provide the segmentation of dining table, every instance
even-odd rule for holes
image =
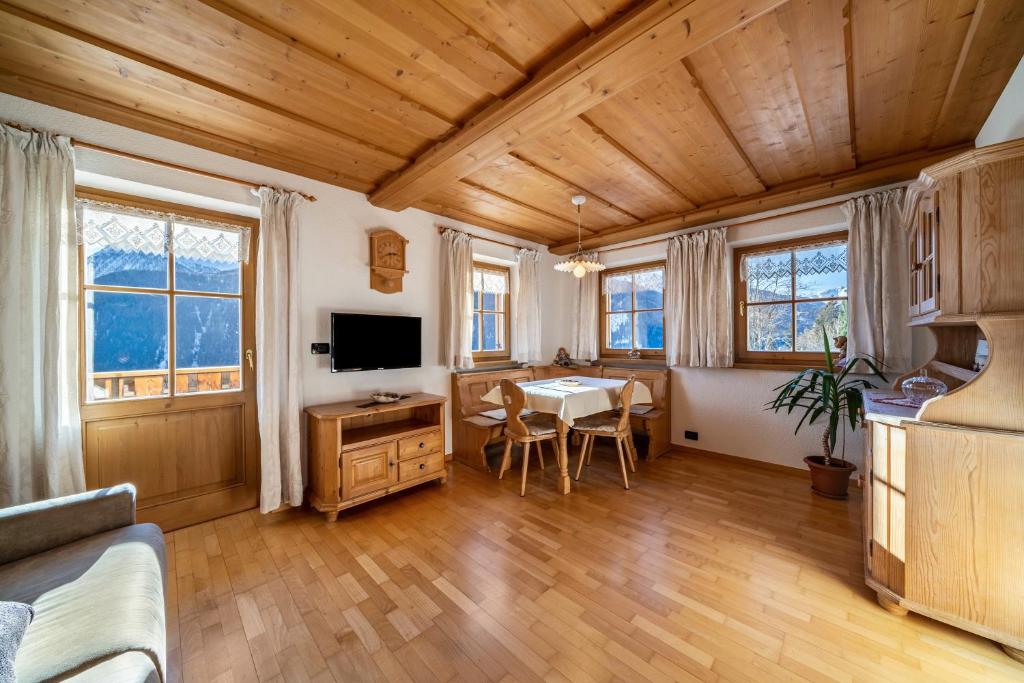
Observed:
[[[580,376],[570,376],[557,379],[548,379],[517,383],[523,390],[526,396],[524,410],[555,415],[559,446],[557,455],[559,472],[556,482],[556,491],[567,495],[570,491],[570,480],[568,472],[568,433],[576,419],[619,408],[621,391],[627,380]],[[633,389],[632,405],[653,404],[653,398],[647,385],[637,381]],[[483,401],[503,406],[500,384],[496,385],[481,397]]]

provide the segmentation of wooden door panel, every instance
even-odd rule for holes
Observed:
[[[342,454],[342,499],[348,500],[372,493],[393,484],[397,481],[397,462],[395,441],[352,450]]]
[[[246,477],[242,437],[244,416],[242,405],[230,405],[217,408],[101,420],[86,423],[86,467],[90,486],[103,487],[125,482],[133,483],[137,489],[139,510],[212,492],[245,483]]]
[[[871,489],[869,551],[868,565],[873,579],[899,594],[903,593],[904,585],[906,509],[905,490],[905,457],[906,441],[904,429],[879,423],[872,423],[871,436],[871,467],[869,471],[869,485]]]
[[[908,447],[912,457],[907,466],[907,484],[913,503],[909,508],[908,529],[906,597],[954,624],[974,623],[1024,640],[1024,566],[1024,518],[1019,513],[1024,500],[1024,438],[1018,434],[974,431],[928,424],[908,425]]]

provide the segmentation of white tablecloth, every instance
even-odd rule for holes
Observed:
[[[577,418],[610,410],[619,406],[619,396],[626,380],[574,376],[569,378],[564,378],[578,381],[580,386],[566,386],[557,379],[542,380],[518,383],[526,394],[525,410],[554,414],[571,427]],[[653,399],[647,386],[638,381],[634,387],[632,404],[652,404]],[[500,386],[495,386],[483,396],[482,400],[499,405],[503,405]]]

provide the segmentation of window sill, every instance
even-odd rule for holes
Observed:
[[[483,367],[510,366],[516,366],[521,365],[517,362],[513,362],[510,358],[485,358],[475,359],[474,357],[474,367],[478,368]]]
[[[778,371],[797,372],[807,369],[826,369],[825,363],[801,363],[797,362],[789,363],[742,362],[734,362],[733,369],[760,370],[771,370]]]

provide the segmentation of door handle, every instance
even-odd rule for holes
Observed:
[[[250,370],[254,370],[253,351],[252,349],[246,349],[245,354],[246,359],[248,363]]]

